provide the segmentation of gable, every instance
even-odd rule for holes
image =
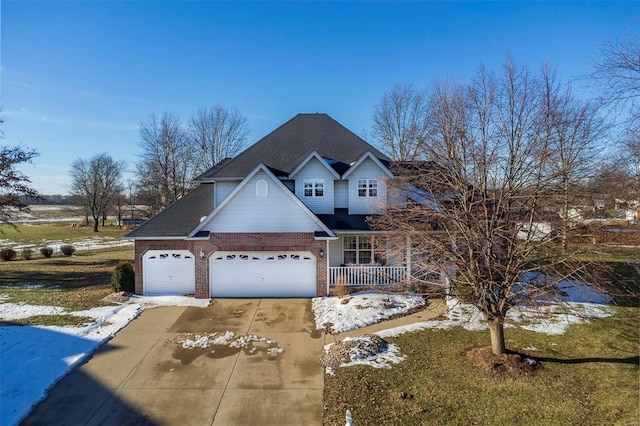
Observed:
[[[228,197],[205,221],[198,230],[221,233],[297,232],[306,232],[327,231],[320,221],[304,207],[286,187],[269,173],[262,168],[251,175],[239,186]]]

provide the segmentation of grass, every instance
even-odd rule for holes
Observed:
[[[639,424],[638,391],[639,370],[638,361],[640,320],[638,308],[615,308],[618,314],[614,317],[597,320],[590,324],[574,325],[563,336],[549,336],[519,329],[506,329],[507,347],[533,356],[542,362],[543,368],[532,376],[503,377],[481,371],[470,365],[464,354],[468,348],[489,345],[489,332],[473,332],[458,328],[447,330],[429,330],[407,334],[389,340],[399,345],[407,360],[389,369],[374,369],[365,365],[337,369],[335,376],[326,376],[324,395],[326,425],[343,425],[346,409],[352,410],[354,424],[363,425],[399,424],[406,425],[439,424],[463,425],[476,424],[511,425],[570,425]],[[400,399],[400,392],[411,394],[414,398]],[[539,350],[532,352],[521,349],[533,346]]]
[[[65,314],[61,315],[39,315],[26,318],[13,320],[7,323],[11,325],[32,325],[55,326],[81,326],[94,321],[92,317],[76,316]],[[3,325],[3,321],[0,320],[0,325]]]
[[[12,245],[33,245],[39,248],[51,242],[58,241],[72,244],[77,241],[92,238],[111,238],[118,239],[125,235],[129,230],[113,226],[100,227],[98,233],[94,233],[92,227],[79,226],[73,227],[70,224],[62,222],[56,223],[33,224],[29,223],[19,223],[14,226],[6,225],[0,225],[0,239],[9,240]]]
[[[68,311],[77,311],[110,304],[101,300],[111,292],[110,280],[114,268],[120,261],[130,261],[134,256],[133,247],[120,247],[108,249],[81,252],[71,257],[59,256],[48,259],[44,258],[22,261],[0,262],[0,293],[7,296],[6,302],[25,303],[35,305],[64,307]],[[35,325],[79,325],[89,320],[85,318],[62,315],[56,316],[39,316],[13,321],[12,323]],[[40,287],[31,289],[26,285]]]

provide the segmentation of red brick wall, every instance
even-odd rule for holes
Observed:
[[[142,257],[148,250],[188,250],[195,256],[195,295],[199,298],[209,298],[209,256],[216,251],[310,251],[316,258],[316,296],[322,296],[327,295],[327,260],[324,256],[320,257],[320,251],[327,252],[326,240],[316,241],[312,233],[218,233],[210,235],[209,240],[135,240],[135,264],[136,294],[143,294]],[[204,256],[200,256],[201,250]]]

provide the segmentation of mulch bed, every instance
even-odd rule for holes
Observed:
[[[534,358],[526,355],[511,351],[504,354],[493,354],[491,347],[483,346],[481,347],[474,347],[466,351],[465,355],[470,364],[480,370],[493,375],[502,377],[523,376],[533,376],[539,373],[542,368],[542,364]]]

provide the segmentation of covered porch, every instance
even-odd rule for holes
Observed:
[[[339,238],[328,241],[328,257],[327,279],[328,291],[337,286],[358,287],[387,287],[408,284],[411,274],[411,260],[410,238],[392,239],[388,238],[381,233],[372,232],[346,233],[336,233]]]

